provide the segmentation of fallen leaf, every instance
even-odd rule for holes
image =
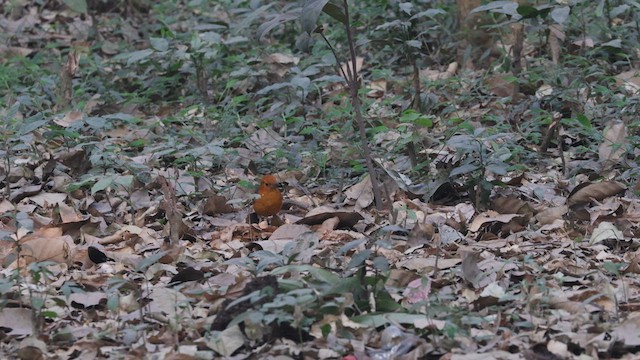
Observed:
[[[599,161],[603,168],[604,169],[609,169],[620,162],[623,156],[626,152],[627,137],[627,130],[625,124],[621,121],[616,121],[606,127],[604,131],[604,138],[598,149]]]
[[[608,197],[623,193],[626,189],[625,185],[616,181],[604,181],[595,183],[587,182],[579,185],[568,195],[567,204],[570,207],[577,205],[587,204],[592,202],[594,200],[601,201]]]

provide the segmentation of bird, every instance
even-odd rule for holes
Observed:
[[[254,201],[253,206],[256,214],[260,216],[272,216],[277,214],[281,210],[283,202],[282,194],[278,188],[279,183],[274,175],[264,175],[261,180],[258,190],[259,198]]]
[[[97,248],[93,246],[89,246],[88,249],[88,256],[90,260],[96,264],[104,263],[105,262],[110,261],[114,261],[114,260],[110,258],[103,252]]]

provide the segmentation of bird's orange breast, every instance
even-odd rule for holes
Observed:
[[[260,198],[256,199],[253,205],[253,207],[256,213],[261,216],[272,216],[277,214],[281,210],[283,201],[281,193],[277,187],[278,182],[274,175],[264,175],[262,178],[258,191]]]

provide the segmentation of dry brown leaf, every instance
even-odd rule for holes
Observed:
[[[571,207],[577,205],[582,205],[591,203],[594,200],[601,201],[608,197],[623,193],[626,189],[625,185],[616,181],[603,181],[596,183],[591,183],[589,182],[578,185],[571,193],[568,197],[567,202],[568,206]]]
[[[206,201],[203,206],[202,212],[207,215],[213,216],[214,215],[234,212],[235,210],[231,205],[227,204],[227,199],[223,196],[212,193],[209,190],[207,193],[208,196]]]
[[[397,263],[397,267],[400,268],[402,267],[407,269],[416,271],[421,272],[426,272],[433,271],[436,267],[436,261],[437,263],[437,269],[442,270],[451,268],[461,263],[462,259],[458,258],[442,258],[436,259],[435,256],[431,256],[427,258],[413,258],[406,260],[402,261],[402,260]]]
[[[83,120],[85,117],[85,113],[78,111],[69,111],[61,118],[54,119],[54,122],[58,125],[65,128],[70,126],[79,121]]]
[[[264,57],[265,62],[271,64],[275,63],[280,64],[291,64],[296,65],[299,63],[300,59],[299,57],[296,57],[289,54],[278,53],[274,53],[268,55]]]
[[[20,342],[17,357],[20,359],[38,360],[42,360],[46,359],[48,354],[47,345],[41,340],[36,337],[27,337]]]
[[[561,48],[561,42],[563,42],[566,36],[562,28],[562,24],[553,24],[549,26],[549,34],[548,41],[551,52],[552,58],[552,62],[558,65],[560,56]]]
[[[508,79],[513,76],[509,74],[496,74],[488,77],[485,81],[488,87],[490,92],[494,95],[500,97],[515,97],[517,87],[512,80]]]
[[[370,177],[366,176],[360,182],[352,186],[345,191],[345,195],[348,199],[355,200],[356,204],[356,210],[364,209],[373,203],[374,198],[372,188]]]
[[[34,327],[32,321],[32,310],[25,308],[4,308],[0,313],[0,325],[4,328],[8,328],[7,335],[19,336],[32,335]]]
[[[633,93],[640,91],[640,71],[636,69],[623,72],[615,76],[617,84],[624,86],[627,91]]]
[[[19,242],[21,245],[20,260],[20,264],[14,262],[11,266],[25,265],[33,262],[50,261],[61,263],[70,263],[76,247],[71,237],[67,235],[62,235],[61,228],[48,228],[29,235],[22,238]]]
[[[637,335],[640,334],[640,316],[638,316],[638,313],[635,313],[620,324],[616,326],[613,330],[611,334],[615,339],[623,342],[625,346],[634,347],[640,346],[640,337]]]
[[[626,268],[622,270],[622,273],[625,274],[629,273],[636,274],[640,274],[640,266],[639,261],[640,263],[640,259],[636,254],[631,260]]]
[[[610,312],[614,312],[616,308],[616,304],[610,297],[606,295],[599,289],[587,289],[569,297],[569,300],[583,303],[592,304],[596,304],[606,311]]]
[[[302,238],[306,238],[308,236],[313,236],[317,241],[317,237],[313,231],[307,226],[291,224],[285,224],[285,225],[278,227],[271,235],[268,240],[256,241],[252,243],[259,246],[261,250],[266,250],[275,253],[280,253],[287,245],[295,242]]]
[[[57,208],[60,215],[60,218],[63,224],[67,224],[74,223],[83,222],[89,219],[91,215],[83,215],[76,211],[76,209],[62,202],[57,204]]]
[[[435,69],[423,69],[419,71],[419,78],[423,81],[428,81],[445,80],[456,74],[458,67],[458,62],[453,62],[448,65],[447,70],[443,72]]]
[[[276,150],[281,147],[285,140],[278,133],[271,129],[259,129],[252,134],[245,142],[245,146],[253,152],[258,154],[269,153]]]
[[[604,131],[604,140],[600,145],[598,150],[599,156],[599,161],[604,170],[609,169],[613,166],[620,163],[621,160],[626,151],[625,146],[627,142],[627,132],[626,125],[621,121],[616,121],[606,127]]]
[[[580,47],[593,48],[595,45],[595,41],[590,37],[584,37],[573,42],[573,44],[578,46]]]
[[[623,208],[622,204],[618,198],[607,198],[603,202],[589,208],[588,210],[590,217],[590,223],[593,224],[598,220],[603,217],[613,216],[622,214]]]
[[[491,208],[501,214],[521,214],[526,215],[529,217],[533,215],[533,211],[528,203],[516,197],[510,196],[500,196],[492,200]]]
[[[70,295],[68,299],[71,306],[81,309],[85,309],[95,307],[99,305],[106,305],[107,299],[107,294],[102,292],[86,292],[84,293],[74,293]]]
[[[429,223],[420,223],[416,222],[413,228],[408,235],[407,244],[412,247],[414,246],[425,245],[432,243],[433,238],[435,234],[435,229],[433,225]]]
[[[513,219],[517,217],[521,217],[523,215],[515,214],[500,214],[492,210],[486,212],[478,215],[472,222],[469,226],[469,230],[473,232],[478,232],[483,225],[487,223],[496,222],[508,223]]]
[[[68,195],[63,193],[44,193],[44,192],[28,198],[30,200],[42,207],[46,207],[50,206],[54,204],[58,204],[62,203],[67,199]],[[1,208],[0,206],[0,211],[2,211]]]
[[[548,225],[553,223],[557,220],[561,220],[568,211],[568,206],[565,205],[561,206],[548,208],[538,213],[535,217],[540,225]]]
[[[355,62],[356,68],[356,74],[351,74],[354,75],[354,76],[358,74],[362,68],[364,62],[364,58],[362,57],[356,57],[356,64]],[[345,63],[341,67],[344,74],[349,74],[353,68],[352,61],[349,61]]]
[[[605,240],[611,239],[616,240],[621,240],[625,238],[621,231],[616,228],[614,224],[608,222],[604,222],[599,223],[597,228],[593,232],[589,240],[590,245],[596,244]]]
[[[470,284],[476,289],[480,281],[483,274],[483,272],[479,269],[478,264],[479,254],[475,252],[470,252],[466,251],[462,253],[463,260],[462,261],[462,268],[463,278]]]
[[[329,218],[323,221],[323,222],[317,230],[319,234],[324,234],[336,229],[337,229],[338,225],[339,225],[340,221],[339,217],[335,217]]]
[[[296,224],[317,225],[322,224],[326,220],[333,217],[337,217],[340,219],[340,223],[339,227],[344,227],[351,228],[359,221],[364,219],[358,212],[338,211],[332,208],[327,206],[322,206],[312,210],[303,218],[297,221]]]
[[[586,304],[581,302],[575,301],[571,301],[565,298],[559,297],[551,297],[548,302],[551,307],[557,309],[562,309],[571,313],[578,314],[580,313],[585,314],[598,312],[602,310],[598,307],[590,304]]]

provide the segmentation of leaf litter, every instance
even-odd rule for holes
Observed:
[[[49,157],[45,159],[23,153],[13,159],[15,166],[1,165],[3,180],[2,220],[3,304],[0,323],[4,336],[0,351],[31,359],[49,353],[61,358],[144,356],[154,354],[168,358],[262,358],[266,355],[323,359],[333,358],[412,359],[443,356],[452,359],[500,358],[594,358],[634,354],[639,343],[638,241],[639,202],[625,184],[610,179],[582,181],[537,169],[524,173],[506,172],[500,152],[468,135],[451,138],[445,147],[425,151],[433,167],[454,167],[453,175],[471,174],[479,167],[457,150],[496,155],[486,175],[495,179],[513,177],[514,183],[491,191],[489,208],[476,207],[473,201],[420,201],[420,195],[431,200],[460,187],[452,179],[416,184],[407,175],[411,163],[400,156],[377,161],[387,175],[389,213],[372,210],[371,180],[364,176],[331,181],[309,171],[303,176],[278,176],[289,180],[282,226],[247,221],[257,174],[245,171],[255,160],[296,142],[266,127],[250,132],[245,141],[201,146],[198,161],[219,170],[205,176],[163,164],[172,147],[188,149],[180,144],[153,144],[116,165],[118,172],[104,171],[99,154],[115,146],[125,148],[144,138],[151,144],[164,138],[149,130],[121,124],[96,137],[98,152],[45,141],[44,128],[34,128],[32,144]],[[606,173],[622,161],[627,128],[617,121],[604,131],[596,163]],[[59,15],[47,9],[39,18],[33,11],[7,25],[9,30],[46,38],[35,25]],[[272,73],[282,78],[301,59],[276,52],[266,57]],[[72,128],[87,120],[82,112],[71,111],[53,121],[62,128]],[[495,94],[513,95],[514,87],[499,76],[488,78]],[[402,136],[393,129],[377,137],[381,149],[391,149]],[[455,75],[453,63],[446,72],[421,71],[422,75],[439,81]],[[72,34],[87,32],[89,18],[75,18]],[[465,118],[481,117],[491,109],[469,107]],[[345,139],[331,138],[336,153],[348,148]],[[154,123],[153,116],[137,113],[147,125]],[[370,98],[384,98],[378,83]],[[359,57],[358,72],[368,65]]]

